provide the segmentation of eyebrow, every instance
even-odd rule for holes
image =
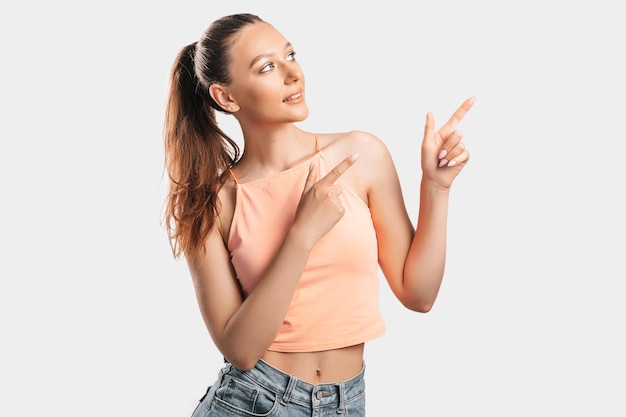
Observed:
[[[270,57],[271,56],[275,54],[272,52],[267,52],[269,53],[264,53],[259,55],[253,59],[250,65],[250,68],[252,68],[255,64],[258,61],[264,58]],[[284,46],[283,50],[288,49],[293,46],[292,45],[290,42],[287,42]]]

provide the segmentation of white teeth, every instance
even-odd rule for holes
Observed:
[[[301,95],[301,93],[298,93],[294,95],[289,97],[286,99],[284,100],[287,101],[288,101],[296,99],[300,97]]]

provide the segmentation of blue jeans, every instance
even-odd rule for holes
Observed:
[[[228,363],[221,369],[218,378],[201,399],[191,417],[263,416],[270,417],[337,417],[338,414],[344,417],[365,417],[365,383],[364,379],[365,363],[358,375],[346,381],[313,385],[283,372],[260,360],[252,370],[242,371]]]

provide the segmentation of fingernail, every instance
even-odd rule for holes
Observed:
[[[448,164],[448,161],[445,159],[441,159],[439,163],[439,167],[442,167]]]
[[[359,155],[359,153],[355,153],[353,154],[349,157],[350,161],[354,162],[355,161],[358,159]]]
[[[439,160],[440,158],[440,160],[446,156],[448,151],[444,149],[440,152],[440,153],[438,157]]]
[[[449,162],[447,166],[450,167],[452,167],[456,165],[457,164],[456,160],[453,160]]]

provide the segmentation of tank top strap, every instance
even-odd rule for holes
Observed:
[[[237,178],[231,168],[228,169],[230,174],[234,180],[237,185],[239,185],[239,182]]]

